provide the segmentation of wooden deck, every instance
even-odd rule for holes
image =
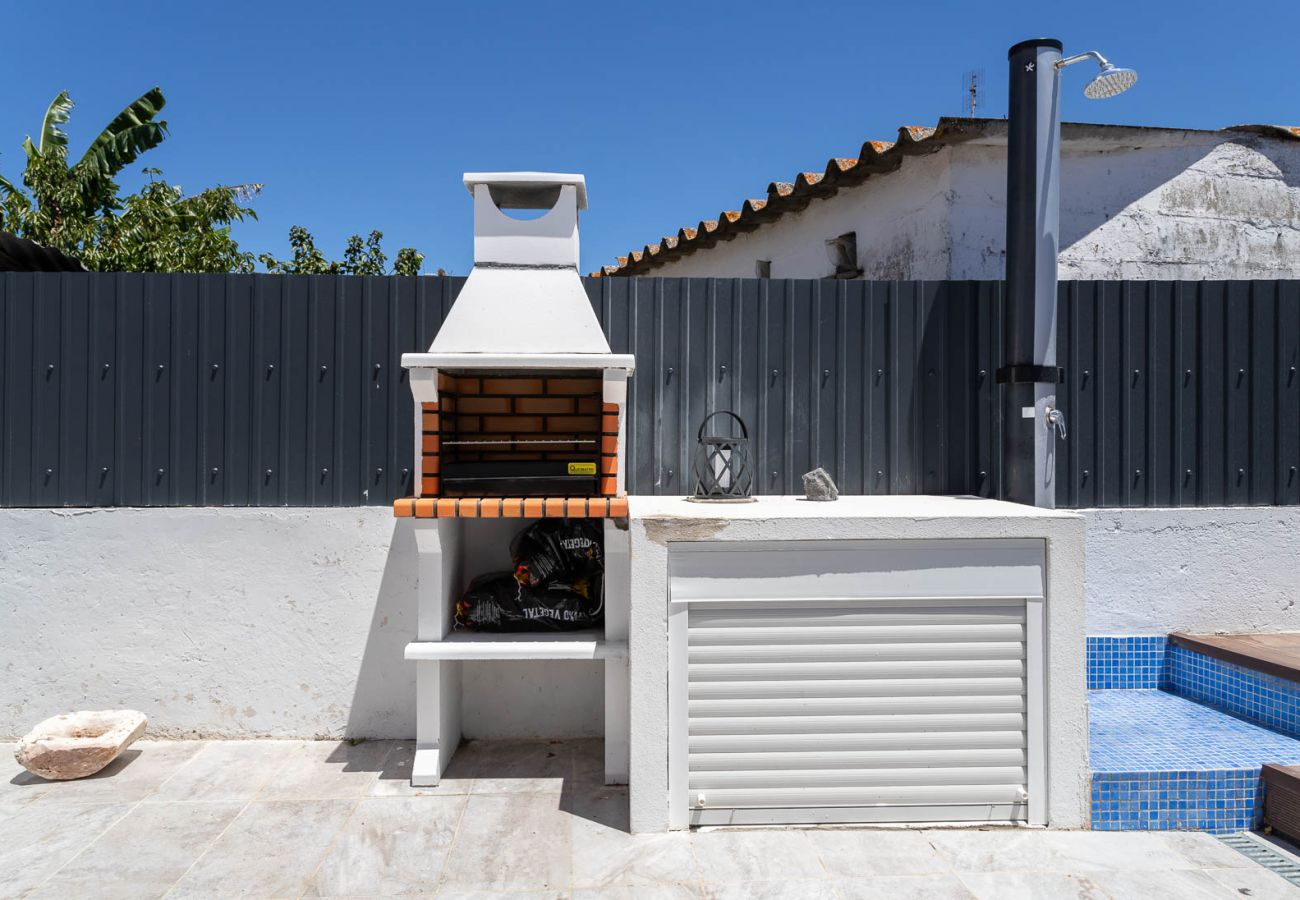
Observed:
[[[1168,637],[1178,646],[1214,658],[1300,683],[1300,633],[1216,634],[1200,634],[1174,633]]]

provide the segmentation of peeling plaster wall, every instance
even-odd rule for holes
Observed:
[[[1087,630],[1090,635],[1156,635],[1181,630],[1196,632],[1269,631],[1300,631],[1300,506],[1168,509],[1086,509],[1086,572]]]
[[[1193,132],[1154,132],[1137,147],[1130,135],[1122,142],[1103,139],[1103,129],[1063,144],[1059,276],[1063,280],[1120,280],[1276,279],[1300,277],[1300,143],[1246,135],[1225,136]],[[1004,269],[1005,227],[1005,146],[974,142],[953,147],[952,277],[959,279],[1001,279]]]
[[[1122,131],[1074,125],[1063,144],[1060,275],[1061,280],[1148,279],[1166,280],[1300,278],[1300,143],[1257,135],[1160,130]],[[656,276],[754,277],[757,259],[772,259],[772,277],[817,278],[831,272],[823,241],[855,229],[867,279],[1001,279],[1004,273],[1006,152],[1001,139],[979,139],[950,146],[931,156],[905,159],[899,172],[878,176],[765,226],[653,270]]]
[[[870,178],[859,187],[813,203],[801,212],[788,214],[772,223],[667,264],[652,273],[661,277],[755,277],[757,260],[772,260],[772,278],[820,278],[834,273],[824,242],[847,232],[857,232],[859,262],[868,280],[943,279],[948,273],[949,148],[945,148],[932,155],[906,158],[897,172]]]
[[[415,635],[416,555],[409,521],[396,521],[384,507],[309,510],[195,509],[1,510],[0,522],[0,738],[19,736],[47,716],[77,708],[132,707],[147,713],[154,737],[414,737],[414,667],[402,659],[403,646]],[[591,736],[602,733],[603,678],[597,662],[496,663],[479,662],[464,667],[464,732],[467,737]]]

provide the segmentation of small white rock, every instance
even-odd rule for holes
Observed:
[[[132,710],[103,710],[99,711],[81,711],[52,717],[40,723],[19,742],[15,751],[15,759],[30,772],[50,780],[69,780],[93,775],[109,764],[124,750],[144,733],[148,719],[143,713]]]

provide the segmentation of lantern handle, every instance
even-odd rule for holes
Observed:
[[[748,440],[748,433],[747,428],[743,420],[735,413],[729,410],[718,410],[708,415],[701,423],[697,432],[697,442],[703,441],[703,434],[705,426],[715,416],[724,414],[730,416],[739,425],[742,432],[742,438]]]

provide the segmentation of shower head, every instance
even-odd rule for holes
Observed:
[[[1103,99],[1115,96],[1125,91],[1134,85],[1139,77],[1134,69],[1117,67],[1107,62],[1101,70],[1084,88],[1084,95],[1091,99]]]
[[[1100,71],[1084,88],[1084,95],[1091,99],[1103,99],[1115,96],[1125,91],[1134,85],[1139,77],[1135,69],[1116,67],[1097,51],[1090,51],[1063,59],[1055,63],[1058,69],[1089,59],[1095,60],[1100,65]]]

